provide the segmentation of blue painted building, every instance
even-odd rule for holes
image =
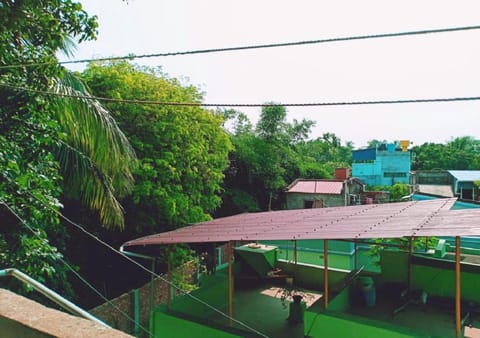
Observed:
[[[411,152],[407,149],[409,141],[400,141],[401,147],[394,144],[384,144],[380,145],[376,148],[372,148],[360,150],[356,150],[352,152],[352,176],[361,180],[366,184],[370,186],[390,186],[396,183],[410,184],[411,158]]]
[[[479,200],[478,189],[475,184],[476,181],[480,181],[480,171],[476,170],[448,170],[449,174],[453,177],[453,193],[461,199],[472,200]]]

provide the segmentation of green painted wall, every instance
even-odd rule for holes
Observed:
[[[239,260],[235,262],[240,264],[240,269],[243,264],[246,264],[258,274],[258,276],[263,277],[267,275],[267,273],[273,269],[277,258],[277,247],[269,245],[262,245],[258,248],[252,248],[247,245],[243,245],[235,248],[235,258]]]
[[[414,289],[423,289],[430,295],[444,297],[455,298],[455,279],[454,262],[452,261],[433,259],[428,259],[420,257],[412,266],[412,283]],[[408,269],[408,253],[404,252],[396,252],[384,251],[381,255],[381,268],[382,270],[381,281],[388,283],[407,283]],[[471,264],[461,263],[461,295],[462,299],[471,301],[480,302],[480,294],[478,291],[478,284],[480,280],[480,267]]]
[[[357,317],[349,321],[349,316],[344,313],[339,313],[337,316],[330,313],[317,313],[306,311],[304,319],[304,329],[305,337],[316,338],[332,337],[353,338],[384,338],[389,337],[402,338],[419,337],[412,332],[408,332],[404,330],[388,327],[381,322],[362,320]]]
[[[282,271],[288,274],[291,274],[295,276],[294,283],[302,287],[309,288],[316,290],[320,290],[323,288],[324,274],[324,268],[322,267],[300,263],[296,264],[290,262],[278,260],[276,265],[283,270]],[[349,270],[329,268],[328,280],[330,285],[335,285],[340,281],[348,274]]]
[[[228,278],[224,270],[220,270],[214,275],[202,275],[200,282],[200,288],[191,292],[190,294],[216,308],[222,309],[228,307]],[[188,296],[179,296],[171,301],[170,309],[183,314],[201,319],[207,318],[212,314],[213,310]]]
[[[308,251],[297,251],[297,261],[302,263],[315,265],[320,266],[324,266],[324,257],[323,253]],[[328,260],[328,265],[335,268],[344,269],[349,269],[353,268],[354,262],[353,256],[341,255],[329,253]],[[293,261],[293,250],[279,250],[278,255],[278,259],[281,259],[289,261]]]
[[[389,251],[385,250],[381,252],[380,258],[381,276],[381,281],[387,283],[407,283],[408,269],[408,253],[400,251]]]
[[[216,338],[228,338],[243,337],[238,335],[215,329],[211,327],[173,316],[171,316],[161,311],[156,311],[152,314],[151,323],[151,331],[156,338],[203,338],[207,337]]]
[[[443,262],[447,266],[444,268],[432,267],[414,264],[412,267],[412,271],[413,281],[415,288],[424,289],[430,294],[444,297],[455,298],[455,279],[454,262]],[[478,291],[478,287],[480,279],[480,273],[473,271],[463,271],[467,269],[467,264],[461,263],[461,296],[463,300],[478,302],[480,302],[480,295]]]
[[[349,254],[353,253],[354,247],[353,242],[333,240],[328,241],[329,248],[329,252],[334,253],[338,253]],[[315,251],[320,253],[323,252],[324,240],[296,240],[297,249],[305,251]],[[275,241],[261,241],[271,245],[275,245],[281,249],[287,248],[293,251],[294,242],[290,240],[277,240]]]
[[[329,266],[340,269],[353,269],[354,263],[354,244],[351,242],[330,240],[328,241],[329,251]],[[298,262],[323,266],[324,262],[324,255],[323,250],[324,240],[298,240],[296,244],[297,246],[297,258]],[[293,261],[294,255],[294,243],[291,241],[266,241],[264,242],[270,245],[274,245],[278,247],[277,254],[278,259],[288,260]]]
[[[330,299],[328,307],[328,311],[331,312],[342,312],[348,310],[350,307],[350,297],[351,287],[347,287],[344,289],[337,295],[332,299]]]

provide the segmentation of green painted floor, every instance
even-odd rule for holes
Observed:
[[[398,300],[386,299],[382,294],[378,294],[376,303],[374,307],[356,306],[344,313],[333,313],[329,314],[345,320],[385,328],[399,333],[403,337],[447,338],[455,337],[454,309],[440,309],[434,306],[421,306],[413,304],[409,305],[403,310],[394,315],[393,310],[397,308],[399,304]],[[236,290],[234,298],[234,318],[262,333],[267,337],[277,338],[297,338],[304,337],[304,324],[290,325],[287,320],[288,314],[288,308],[283,307],[280,299],[262,294],[269,286],[246,290]],[[345,332],[341,338],[348,338],[365,337],[358,332],[352,331],[350,336]],[[479,327],[478,322],[474,321],[474,326]],[[244,329],[239,324],[234,326]],[[251,337],[259,337],[254,335]]]
[[[288,307],[283,306],[278,294],[276,298],[274,293],[270,291],[272,286],[264,285],[266,286],[249,289],[235,290],[233,305],[233,318],[258,331],[267,337],[276,338],[299,338],[304,337],[304,329],[302,324],[291,325],[287,319],[289,315]],[[225,323],[225,319],[216,316],[209,319]],[[234,323],[235,327],[246,330],[246,328]],[[252,334],[252,337],[262,337],[259,335]]]

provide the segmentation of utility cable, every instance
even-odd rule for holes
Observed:
[[[114,248],[110,245],[97,237],[80,225],[71,220],[60,212],[52,207],[45,203],[35,195],[31,194],[27,191],[31,196],[59,215],[63,219],[81,231],[116,253],[133,263],[140,268],[150,274],[166,283],[174,288],[182,294],[189,297],[205,306],[226,318],[263,337],[269,338],[266,335],[253,328],[242,322],[236,319],[231,317],[218,309],[188,292],[184,290],[172,282],[160,275],[150,270],[118,250]]]
[[[103,301],[107,303],[131,322],[139,326],[140,329],[146,333],[151,337],[155,336],[147,330],[144,326],[137,322],[125,312],[122,310],[106,297],[92,285],[82,276],[65,260],[61,257],[59,257],[59,260],[81,281],[86,285],[100,297]],[[0,200],[0,204],[3,204],[21,223],[25,226],[41,241],[45,241],[45,239],[43,238],[23,219],[6,203],[2,200]]]
[[[468,97],[434,98],[412,99],[371,100],[361,101],[316,102],[306,103],[254,103],[250,104],[236,103],[212,103],[190,102],[176,102],[129,99],[117,99],[85,95],[70,94],[39,90],[3,83],[0,82],[0,86],[16,91],[21,91],[43,95],[65,97],[92,100],[100,101],[110,103],[116,103],[137,104],[148,105],[171,106],[206,107],[275,107],[279,106],[288,107],[305,107],[328,106],[347,106],[370,105],[403,104],[434,103],[456,102],[467,101],[480,101],[480,96]]]
[[[459,27],[411,31],[379,34],[339,37],[291,42],[266,44],[219,48],[205,49],[159,53],[143,54],[139,55],[131,54],[124,56],[85,59],[57,62],[60,64],[74,64],[105,61],[126,60],[145,58],[167,57],[174,56],[213,53],[247,50],[297,46],[337,42],[348,41],[373,39],[399,37],[406,36],[445,33],[480,29],[480,26],[465,26]],[[52,62],[37,63],[34,62],[30,63],[26,63],[10,65],[1,65],[0,69],[6,69],[13,68],[38,66],[58,63]]]
[[[172,282],[160,275],[150,270],[139,263],[113,247],[85,229],[85,228],[71,220],[60,212],[27,190],[22,190],[41,203],[46,207],[55,213],[61,218],[101,244],[135,265],[149,274],[159,279],[174,288],[182,294],[189,297],[222,316],[234,322],[259,336],[269,338],[268,336],[240,321],[226,314],[218,309],[181,288]],[[11,179],[4,175],[2,176],[11,182]]]

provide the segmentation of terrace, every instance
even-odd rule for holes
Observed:
[[[354,269],[338,269],[329,264],[329,240],[350,239],[356,245],[359,241],[372,238],[384,238],[436,236],[454,236],[459,244],[461,235],[480,235],[480,231],[474,223],[480,214],[475,210],[449,210],[455,200],[441,200],[336,208],[283,211],[240,215],[199,224],[167,233],[152,236],[125,243],[123,249],[140,249],[144,246],[184,242],[191,243],[227,243],[228,266],[215,274],[203,276],[199,288],[187,295],[171,299],[169,303],[156,308],[151,317],[152,334],[162,337],[321,337],[329,336],[350,337],[458,337],[470,335],[469,326],[478,327],[477,317],[480,298],[476,291],[480,269],[476,264],[468,262],[471,258],[456,246],[455,253],[436,258],[433,253],[415,252],[412,245],[408,251],[383,251],[378,271],[367,271],[359,265]],[[232,244],[254,241],[289,240],[322,240],[324,252],[315,264],[305,264],[297,259],[302,255],[294,251],[291,260],[279,259],[279,251],[268,245],[248,246]],[[302,290],[305,301],[314,300],[300,307],[304,323],[292,323],[288,320],[290,304],[283,308],[277,288],[288,289],[287,278],[293,278],[293,289]],[[363,284],[367,280],[374,281],[368,285]]]

